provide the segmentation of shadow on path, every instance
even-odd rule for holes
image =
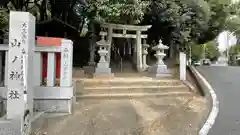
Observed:
[[[45,117],[45,123],[40,131],[49,135],[189,135],[197,135],[197,133],[206,116],[207,109],[206,104],[207,104],[205,99],[201,97],[195,96],[187,96],[177,97],[148,98],[127,100],[80,100],[76,106],[75,113],[71,115],[67,116],[62,116],[49,118]]]

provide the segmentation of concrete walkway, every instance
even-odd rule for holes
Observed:
[[[38,132],[44,133],[48,135],[197,135],[198,131],[203,123],[206,117],[208,111],[207,102],[204,98],[197,96],[183,96],[179,97],[173,96],[167,96],[169,97],[152,98],[130,99],[112,100],[83,100],[78,101],[75,111],[74,115],[64,116],[60,116],[52,118],[42,118],[44,122],[40,131]]]

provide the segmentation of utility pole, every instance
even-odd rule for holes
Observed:
[[[206,44],[203,44],[203,48],[202,57],[204,59],[206,59],[205,56],[206,58],[205,53]]]
[[[230,47],[229,42],[230,36],[229,38],[230,35],[229,34],[231,33],[227,32],[227,35],[226,44],[227,42],[226,47],[226,52],[227,64],[229,64],[229,45]]]
[[[227,32],[226,43],[226,56],[228,60],[228,53],[229,41],[229,34]]]

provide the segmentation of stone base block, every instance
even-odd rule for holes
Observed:
[[[94,78],[101,79],[109,79],[114,78],[114,74],[112,72],[111,74],[105,75],[94,75]]]
[[[72,114],[74,110],[74,108],[76,97],[71,98],[73,99],[34,99],[34,111],[38,112],[55,113],[63,113]],[[6,114],[6,100],[5,100],[2,105],[3,107],[2,116]]]
[[[76,101],[76,85],[74,82],[72,87],[35,87],[34,90],[34,111],[38,112],[61,113],[66,113],[70,114],[73,113],[73,106],[75,105]]]
[[[99,68],[99,67],[95,69],[94,77],[95,76],[99,76],[106,75],[111,76],[112,72],[111,74],[111,68]]]
[[[97,68],[109,68],[109,63],[107,62],[100,62],[97,64]]]
[[[15,124],[14,125],[14,121],[7,120],[3,118],[0,118],[0,134],[3,135],[22,135],[20,131],[20,126],[19,126]]]
[[[39,86],[35,87],[33,91],[34,97],[34,111],[41,112],[45,112],[62,113],[66,113],[70,114],[72,113],[74,108],[73,108],[76,102],[76,83],[73,83],[73,86],[69,87],[45,87]],[[6,107],[7,103],[6,98],[7,88],[4,87],[0,88],[0,89],[2,93],[0,93],[3,98],[3,103],[2,101],[3,107],[2,111],[3,110],[7,111],[6,110]],[[0,105],[1,107],[1,102]]]
[[[0,117],[4,116],[6,113],[6,100],[2,99],[0,101]]]
[[[149,75],[153,77],[153,76],[156,77],[168,77],[172,76],[171,72],[168,70],[166,65],[154,65],[150,67],[149,66],[149,71],[148,69]]]
[[[74,99],[45,99],[39,100],[41,99],[35,99],[34,102],[34,111],[38,112],[55,113],[63,113],[72,114],[73,112]]]

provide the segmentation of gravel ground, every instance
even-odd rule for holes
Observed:
[[[209,111],[209,102],[205,98],[200,96],[195,93],[194,91],[192,95],[180,96],[167,96],[155,98],[149,98],[112,100],[78,100],[74,114],[67,116],[62,116],[50,117],[44,116],[40,118],[42,122],[42,126],[39,132],[34,135],[42,135],[43,133],[46,135],[197,135],[200,128],[205,121]],[[177,69],[174,75],[175,79],[177,76]],[[74,73],[77,78],[76,73]]]
[[[207,106],[206,108],[207,101],[203,98],[199,96],[188,96],[182,97],[168,97],[144,99],[120,100],[90,100],[78,101],[74,115],[64,116],[60,116],[51,118],[43,117],[44,124],[40,132],[50,135],[196,135],[208,111]]]

